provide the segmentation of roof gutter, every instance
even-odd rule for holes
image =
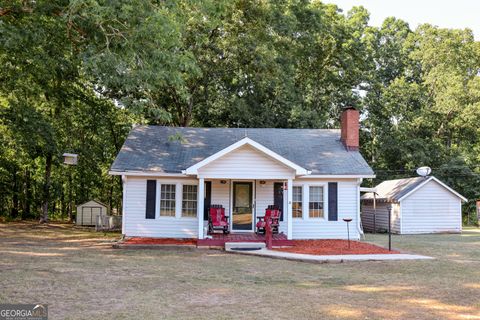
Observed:
[[[184,177],[189,176],[186,170],[184,170],[180,173],[170,173],[150,171],[145,171],[131,170],[119,171],[111,170],[107,173],[110,175],[129,176],[141,176],[164,177]],[[375,175],[353,175],[355,174],[349,175],[310,175],[311,171],[307,171],[307,175],[298,175],[297,178],[320,179],[362,179],[375,178]]]
[[[168,173],[162,172],[142,171],[128,171],[130,170],[122,171],[114,171],[110,170],[108,173],[109,175],[128,176],[142,176],[163,177],[183,177],[187,176],[183,173]]]
[[[311,175],[299,176],[299,178],[323,178],[327,179],[332,178],[348,178],[363,179],[367,179],[374,178],[377,176],[374,174],[367,175],[357,174],[335,175],[332,175],[324,174],[322,175]]]

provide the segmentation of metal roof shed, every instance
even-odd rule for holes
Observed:
[[[366,231],[373,231],[373,215],[375,211],[376,231],[383,231],[387,229],[388,221],[388,205],[392,205],[392,213],[391,218],[392,232],[402,234],[413,234],[455,232],[462,232],[462,201],[466,203],[467,199],[435,177],[431,176],[384,181],[375,187],[377,205],[376,210],[373,209],[374,196],[371,192],[362,196],[362,225]]]

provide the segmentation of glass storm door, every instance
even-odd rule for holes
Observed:
[[[233,208],[232,231],[253,231],[253,214],[252,195],[253,187],[252,182],[233,182]]]

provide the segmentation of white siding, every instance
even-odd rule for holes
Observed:
[[[274,198],[273,189],[274,181],[265,181],[265,184],[261,184],[258,180],[256,183],[256,201],[255,212],[256,212],[255,222],[258,221],[256,217],[260,217],[265,215],[265,211],[269,205],[274,205]]]
[[[308,209],[308,194],[305,190],[311,185],[323,185],[327,195],[328,182],[338,182],[338,221],[328,221],[328,207],[324,219],[308,218],[308,211],[305,211],[304,218],[297,218],[293,220],[293,239],[347,239],[347,228],[346,224],[342,219],[347,217],[354,219],[350,224],[350,234],[352,239],[359,239],[360,235],[357,228],[357,191],[357,180],[353,179],[349,180],[330,181],[325,179],[304,179],[300,180],[294,180],[294,185],[304,185],[304,210]],[[272,205],[274,200],[273,193],[273,187],[275,180],[266,180],[263,185],[256,181],[256,209],[254,218],[256,222],[256,217],[263,216],[268,205]],[[231,181],[227,180],[227,184],[220,184],[220,180],[212,180],[212,204],[221,204],[226,208],[226,212],[229,212],[230,206],[230,202],[229,198]],[[287,233],[286,213],[283,220],[280,224],[280,232]],[[286,199],[286,191],[284,197],[284,208],[287,208]],[[325,197],[325,203],[328,203],[328,197]]]
[[[351,239],[359,239],[360,235],[357,227],[358,221],[358,205],[359,197],[356,179],[339,181],[320,179],[316,180],[312,179],[294,180],[294,185],[305,184],[305,186],[325,183],[326,188],[329,182],[338,182],[338,221],[328,221],[328,210],[325,214],[325,219],[308,218],[308,199],[305,191],[304,196],[304,204],[303,202],[304,211],[303,218],[293,219],[293,239],[347,239],[347,224],[341,219],[346,218],[352,218],[350,225],[350,235]],[[328,204],[328,196],[324,199]]]
[[[388,212],[387,208],[389,203],[382,202],[376,204],[376,211],[375,226],[377,232],[388,232]],[[372,232],[374,228],[374,211],[373,204],[367,203],[369,204],[362,204],[362,211],[361,213],[362,225],[365,231]],[[399,204],[392,204],[391,223],[392,233],[400,233],[400,208]]]
[[[212,184],[211,203],[213,205],[222,205],[225,210],[225,214],[230,217],[230,186],[231,182],[229,180],[225,180],[226,182],[225,184],[221,184],[221,180],[211,180]]]
[[[140,177],[128,177],[125,188],[127,194],[124,205],[125,236],[155,237],[178,238],[197,238],[198,228],[197,218],[186,218],[180,217],[177,213],[177,217],[159,217],[158,212],[158,198],[157,201],[157,213],[155,219],[145,219],[146,191],[146,182],[148,178]],[[171,183],[192,183],[185,180],[159,180],[160,182]]]
[[[294,181],[294,185],[305,185],[304,189],[311,185],[324,185],[326,189],[329,182],[338,182],[338,221],[328,221],[328,211],[325,211],[325,219],[314,219],[308,217],[308,198],[305,192],[303,206],[305,210],[304,218],[294,219],[292,226],[293,239],[345,239],[347,235],[346,223],[342,219],[348,217],[354,219],[350,224],[350,234],[352,239],[359,239],[359,233],[357,227],[358,191],[356,179],[331,180],[323,179],[303,179]],[[158,198],[157,202],[157,215],[155,219],[145,219],[146,187],[147,177],[129,177],[126,182],[125,187],[126,194],[124,219],[126,236],[193,238],[197,237],[198,225],[196,218],[183,218],[177,213],[176,217],[158,217]],[[273,185],[276,180],[267,180],[262,186],[258,180],[255,185],[256,189],[256,216],[263,216],[267,206],[273,204]],[[221,184],[219,180],[212,180],[212,204],[221,204],[226,209],[226,213],[230,215],[230,180],[225,184]],[[181,178],[173,180],[157,180],[161,183],[176,183],[177,187],[183,183],[191,184],[192,182]],[[280,223],[280,231],[286,234],[286,220]],[[182,207],[177,204],[177,211]],[[327,196],[324,203],[328,203]],[[284,208],[288,207],[284,202]],[[288,198],[285,193],[284,199]]]
[[[402,233],[407,234],[431,233],[440,232],[461,232],[461,200],[438,183],[432,180],[406,198],[401,202],[402,210]]]
[[[207,178],[230,179],[259,179],[284,178],[293,177],[294,173],[294,170],[280,163],[276,160],[270,158],[261,152],[250,146],[243,146],[206,165],[198,170],[200,176]]]

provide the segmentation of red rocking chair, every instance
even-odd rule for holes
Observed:
[[[257,230],[257,234],[260,233],[266,234],[266,231],[267,222],[269,219],[271,223],[272,233],[278,233],[279,231],[279,224],[280,216],[281,212],[278,207],[271,205],[270,204],[266,210],[265,215],[264,217],[257,217],[259,220],[256,225]]]
[[[210,234],[214,233],[215,230],[222,230],[224,234],[228,234],[229,233],[229,229],[228,216],[225,215],[225,209],[220,205],[211,205],[209,210],[208,225],[208,230]]]

